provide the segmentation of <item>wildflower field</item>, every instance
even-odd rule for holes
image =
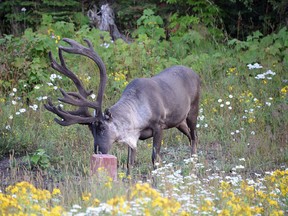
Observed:
[[[62,206],[63,196],[60,189],[54,188],[51,192],[44,189],[37,189],[30,183],[23,181],[7,187],[5,190],[0,192],[0,208],[1,215],[286,215],[288,208],[288,170],[277,170],[273,172],[266,172],[264,175],[255,173],[254,177],[244,179],[238,172],[238,169],[243,169],[242,165],[234,168],[230,175],[225,174],[225,172],[212,173],[208,170],[205,170],[205,176],[199,177],[195,174],[204,168],[203,164],[197,162],[197,157],[193,157],[185,160],[182,169],[187,169],[191,172],[184,174],[181,169],[176,170],[172,163],[166,164],[162,167],[152,171],[153,183],[149,181],[145,183],[139,182],[126,184],[122,182],[114,183],[113,188],[109,176],[106,180],[93,182],[96,184],[104,184],[106,193],[112,193],[120,187],[126,189],[125,193],[113,197],[101,202],[93,193],[93,189],[83,193],[81,197],[81,205],[75,203],[69,208]],[[240,159],[239,163],[245,163],[245,159]],[[156,188],[152,187],[156,184]]]
[[[177,215],[288,215],[288,96],[288,31],[285,27],[277,32],[266,36],[257,31],[243,41],[233,39],[223,43],[217,42],[211,37],[190,31],[181,36],[176,35],[169,40],[160,40],[156,36],[139,33],[130,45],[121,40],[111,41],[109,34],[84,26],[76,30],[72,23],[57,22],[55,23],[43,23],[37,31],[28,28],[21,37],[6,36],[0,40],[0,52],[6,58],[1,58],[0,95],[0,215]],[[138,141],[136,164],[130,176],[126,177],[127,146],[115,143],[111,152],[118,160],[118,180],[114,181],[104,174],[97,178],[90,174],[90,158],[93,152],[93,140],[88,128],[81,125],[74,125],[70,127],[61,127],[53,121],[54,116],[43,108],[49,97],[55,102],[60,95],[59,88],[75,92],[75,87],[68,78],[61,76],[50,68],[47,55],[49,50],[56,56],[63,37],[68,37],[82,43],[84,37],[89,39],[107,66],[108,81],[104,99],[104,106],[109,107],[118,100],[126,85],[135,77],[151,77],[167,67],[178,64],[190,67],[201,76],[201,102],[197,126],[198,140],[198,154],[191,157],[187,138],[175,129],[165,131],[161,151],[161,160],[157,165],[157,169],[153,171],[151,162],[152,140]],[[90,99],[95,99],[99,81],[97,67],[87,58],[67,54],[65,57],[68,67],[79,76],[85,87],[94,91]],[[72,108],[59,102],[59,107]]]

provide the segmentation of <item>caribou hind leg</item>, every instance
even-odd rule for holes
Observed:
[[[197,153],[197,145],[196,138],[197,140],[196,128],[198,112],[198,110],[196,107],[196,109],[192,107],[190,111],[186,120],[189,128],[191,140],[190,145],[191,143],[191,153],[192,155]],[[199,106],[195,106],[197,107]]]
[[[182,132],[182,133],[188,137],[191,148],[191,155],[196,154],[196,150],[195,137],[195,130],[196,124],[194,128],[192,122],[192,121],[188,116],[187,119],[178,126],[177,129]]]
[[[188,137],[191,148],[191,155],[196,154],[197,150],[196,139],[196,130],[197,118],[198,110],[192,109],[191,109],[185,121],[184,121],[179,125],[178,125],[177,129],[182,132],[182,133]]]
[[[180,124],[177,128],[178,130],[188,137],[190,144],[192,139],[191,137],[190,130],[186,122],[186,120]]]

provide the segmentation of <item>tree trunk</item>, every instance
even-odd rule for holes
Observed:
[[[114,20],[115,18],[114,13],[112,9],[109,5],[110,4],[104,4],[103,6],[102,4],[100,11],[98,11],[96,6],[94,5],[93,9],[90,9],[87,14],[90,21],[90,25],[103,31],[107,31],[109,32],[112,39],[113,40],[115,40],[119,38],[123,39],[124,41],[128,43],[130,42],[128,38],[125,37],[125,35],[121,34],[118,29],[116,25]]]

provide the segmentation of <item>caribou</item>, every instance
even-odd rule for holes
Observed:
[[[194,71],[187,67],[181,65],[169,67],[153,77],[147,78],[136,78],[127,85],[120,98],[115,104],[102,112],[102,102],[107,79],[106,68],[104,63],[93,47],[92,43],[86,39],[87,47],[71,39],[66,38],[62,39],[71,46],[65,47],[59,45],[58,52],[60,64],[54,59],[51,52],[49,52],[51,67],[71,79],[79,92],[67,92],[60,88],[63,98],[58,98],[58,101],[78,107],[78,110],[67,111],[58,106],[54,106],[50,98],[44,108],[60,117],[54,119],[57,123],[63,126],[67,126],[75,124],[87,125],[92,133],[94,140],[94,152],[97,154],[107,154],[111,148],[114,142],[128,144],[127,174],[134,164],[138,140],[144,140],[153,137],[152,159],[153,167],[160,154],[161,143],[163,136],[163,130],[171,128],[176,128],[189,138],[191,149],[191,154],[196,154],[196,125],[199,107],[200,87],[200,78]],[[84,88],[82,83],[78,77],[71,71],[67,67],[62,53],[63,51],[67,53],[83,55],[93,60],[99,68],[100,76],[100,81],[96,101],[92,101],[87,99],[92,93]],[[95,111],[93,113],[89,111],[89,108]]]

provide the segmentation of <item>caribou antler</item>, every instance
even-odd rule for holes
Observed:
[[[65,111],[60,108],[62,107],[55,107],[50,100],[45,104],[45,108],[59,116],[63,120],[55,119],[55,121],[61,125],[66,126],[77,123],[82,124],[89,124],[98,120],[103,117],[102,114],[102,101],[107,79],[106,70],[105,66],[102,60],[99,56],[94,50],[90,40],[84,39],[88,46],[87,48],[73,40],[66,38],[62,40],[66,42],[72,47],[64,47],[60,46],[58,52],[61,65],[60,63],[59,65],[53,57],[51,52],[49,52],[49,56],[51,63],[52,68],[58,71],[69,78],[73,81],[77,88],[79,93],[75,92],[65,92],[62,88],[60,90],[64,98],[58,98],[58,100],[79,107],[79,109],[75,111]],[[81,82],[76,75],[67,68],[65,61],[62,54],[62,50],[69,53],[80,54],[88,57],[94,61],[99,68],[100,72],[100,84],[98,92],[96,101],[94,102],[87,100],[87,97],[92,94],[92,91],[86,91]],[[89,112],[87,108],[93,108],[96,112],[96,116],[92,117]]]
[[[100,85],[99,87],[97,96],[96,101],[98,104],[98,109],[96,109],[97,113],[97,116],[102,115],[102,111],[101,106],[102,108],[102,102],[106,84],[107,78],[106,69],[105,65],[102,60],[96,52],[94,51],[92,43],[89,40],[85,39],[83,40],[87,43],[88,47],[88,48],[82,45],[71,39],[65,38],[62,40],[64,41],[71,45],[71,47],[64,47],[60,46],[59,49],[61,49],[66,52],[76,54],[80,54],[88,57],[94,61],[97,65],[99,67],[100,75]]]

